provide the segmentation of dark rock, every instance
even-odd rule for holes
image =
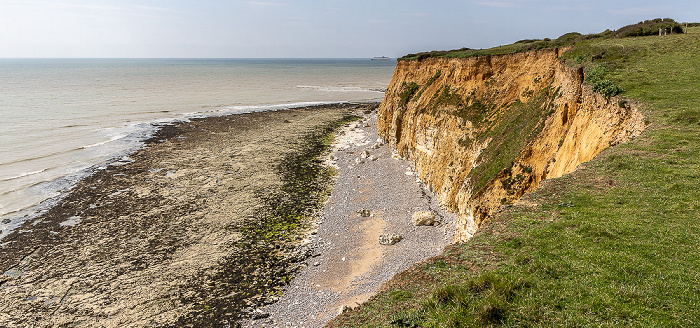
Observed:
[[[251,316],[253,320],[258,320],[267,318],[271,315],[268,313],[266,313],[259,309],[257,309],[253,311],[252,316]]]
[[[355,212],[361,217],[370,217],[371,215],[370,211],[367,209],[360,209]]]
[[[383,245],[391,245],[395,244],[403,239],[404,238],[400,235],[392,233],[388,234],[384,234],[379,236],[379,243]]]

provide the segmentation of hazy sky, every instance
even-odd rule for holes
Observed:
[[[0,57],[318,57],[345,57],[400,56],[413,52],[462,48],[485,48],[528,38],[555,38],[567,32],[595,33],[652,18],[669,17],[681,21],[700,21],[700,0],[530,0],[341,0],[260,0],[256,1],[224,0],[0,0]]]

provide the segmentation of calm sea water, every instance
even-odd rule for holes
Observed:
[[[128,154],[142,145],[142,141],[154,132],[154,124],[183,120],[193,117],[281,109],[303,105],[352,101],[380,101],[392,75],[396,61],[346,60],[325,59],[321,60],[198,59],[0,59],[0,231],[0,239],[23,222],[54,203],[82,177],[109,162],[128,161]]]

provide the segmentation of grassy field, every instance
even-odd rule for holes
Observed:
[[[356,310],[348,312],[331,323],[332,327],[611,327],[700,327],[700,27],[693,27],[686,34],[589,40],[580,42],[562,58],[572,65],[584,65],[589,69],[595,69],[624,90],[619,96],[641,104],[649,126],[641,136],[630,142],[606,150],[571,174],[544,182],[540,188],[492,218],[470,242],[451,246],[444,253],[397,276],[376,296]]]

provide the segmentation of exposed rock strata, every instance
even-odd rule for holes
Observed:
[[[464,241],[470,238],[482,222],[502,205],[510,203],[537,186],[543,179],[557,177],[572,171],[581,163],[589,160],[604,149],[639,135],[645,127],[642,116],[637,108],[616,98],[606,99],[583,84],[583,70],[568,67],[559,60],[561,49],[550,49],[517,54],[459,59],[435,58],[419,61],[399,61],[391,83],[379,109],[378,132],[401,156],[414,161],[419,175],[441,199],[441,203],[459,214],[456,241]]]

